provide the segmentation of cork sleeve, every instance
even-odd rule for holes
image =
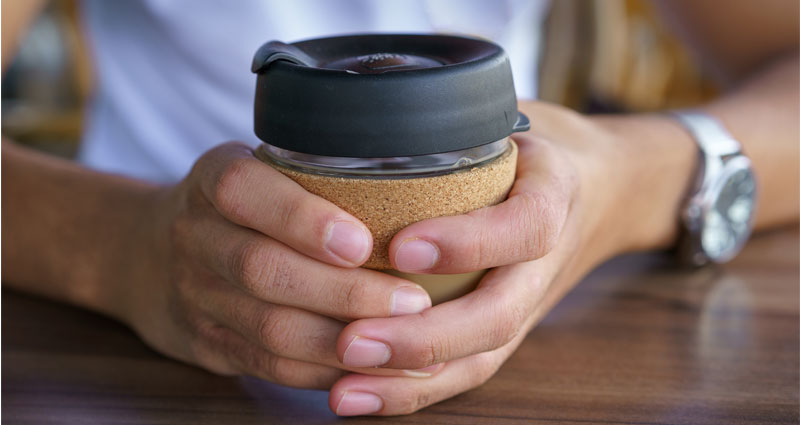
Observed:
[[[303,172],[276,164],[262,155],[257,156],[295,181],[308,191],[330,201],[362,221],[372,233],[374,242],[372,254],[363,267],[379,270],[391,269],[388,250],[392,237],[399,231],[412,223],[434,217],[463,214],[484,207],[498,204],[506,198],[515,178],[517,155],[517,146],[511,140],[509,149],[499,157],[484,163],[448,174],[417,178],[394,178],[390,179],[335,177]]]

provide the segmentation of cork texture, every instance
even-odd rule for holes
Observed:
[[[362,221],[372,233],[374,242],[373,251],[364,267],[379,270],[391,269],[388,252],[388,248],[392,238],[397,232],[412,223],[434,217],[463,214],[480,208],[497,204],[505,199],[515,179],[517,148],[512,140],[511,148],[499,157],[486,163],[452,173],[430,177],[389,179],[336,177],[307,173],[284,167],[268,160],[266,162],[295,181],[310,192],[330,201]],[[263,155],[257,155],[264,161]]]

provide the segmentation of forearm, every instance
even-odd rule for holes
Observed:
[[[699,160],[695,144],[687,132],[669,117],[658,115],[630,115],[592,118],[598,125],[614,134],[619,143],[609,172],[618,188],[614,208],[608,220],[618,238],[617,252],[668,248],[675,244],[678,233],[680,208],[688,193],[690,182]],[[755,227],[761,229],[796,221],[800,213],[799,208],[798,158],[800,154],[798,146],[798,59],[794,57],[775,64],[750,79],[736,90],[701,108],[722,121],[734,137],[742,143],[744,152],[752,159],[758,180],[760,195]]]
[[[2,260],[4,285],[112,314],[107,303],[103,301],[111,298],[108,293],[120,274],[126,273],[119,265],[124,256],[136,255],[126,244],[136,232],[154,192],[154,187],[137,181],[91,171],[70,162],[38,154],[4,139],[2,150]]]
[[[798,104],[800,61],[796,55],[775,64],[756,75],[734,92],[708,105],[705,109],[711,114],[721,119],[734,137],[741,141],[745,153],[752,159],[759,181],[760,198],[756,218],[756,229],[763,229],[797,221],[800,214],[800,184],[798,173],[800,166],[800,108]]]

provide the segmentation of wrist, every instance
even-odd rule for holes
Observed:
[[[605,165],[611,178],[611,207],[606,215],[606,224],[614,234],[614,254],[635,251],[667,249],[676,244],[680,231],[680,219],[681,209],[692,183],[699,158],[697,148],[690,135],[670,117],[653,114],[622,116],[600,116],[591,118],[612,140]]]
[[[141,182],[109,176],[97,198],[104,206],[97,205],[95,232],[104,236],[101,240],[95,237],[87,241],[87,248],[93,252],[92,267],[88,273],[73,275],[81,282],[75,282],[74,287],[85,288],[77,297],[77,303],[92,310],[100,312],[128,324],[131,322],[131,312],[136,310],[137,294],[149,290],[145,287],[153,280],[151,263],[158,255],[153,249],[158,205],[163,189]]]
[[[137,315],[148,314],[147,302],[160,293],[155,286],[160,284],[165,278],[162,273],[165,269],[163,262],[168,260],[168,255],[161,240],[170,231],[165,222],[168,215],[167,206],[167,199],[171,189],[162,187],[138,187],[125,194],[129,207],[126,215],[120,219],[120,225],[115,244],[108,251],[102,275],[111,278],[106,280],[104,289],[96,292],[98,305],[108,314],[135,328]]]

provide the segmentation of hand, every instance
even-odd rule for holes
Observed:
[[[495,373],[537,321],[595,264],[619,251],[615,228],[609,227],[615,191],[621,176],[610,170],[615,136],[582,116],[562,108],[539,103],[524,105],[534,122],[533,131],[513,137],[519,146],[517,179],[506,202],[464,215],[431,219],[408,226],[394,237],[390,249],[392,261],[397,267],[435,264],[422,270],[415,268],[405,271],[441,273],[455,273],[493,267],[473,293],[416,314],[393,318],[373,318],[358,320],[344,328],[337,345],[339,359],[348,365],[351,357],[380,359],[372,364],[357,362],[358,366],[380,366],[384,368],[417,369],[438,365],[439,370],[427,379],[369,376],[352,373],[338,381],[331,391],[329,402],[332,410],[341,415],[377,414],[386,415],[406,414],[480,385]],[[370,353],[382,346],[392,355],[388,360]],[[419,249],[419,240],[432,244],[432,249]],[[416,241],[412,249],[404,251],[406,241]]]
[[[432,305],[426,292],[413,283],[375,271],[355,268],[366,260],[372,248],[371,234],[361,222],[327,201],[310,194],[288,178],[256,159],[248,146],[233,143],[220,146],[204,154],[181,184],[162,190],[130,239],[130,250],[117,268],[119,279],[107,302],[114,305],[119,316],[136,330],[144,340],[160,352],[221,374],[248,374],[289,386],[327,389],[344,373],[343,368],[374,373],[406,375],[402,370],[367,370],[343,365],[335,356],[337,338],[346,324],[342,321],[417,313]]]

